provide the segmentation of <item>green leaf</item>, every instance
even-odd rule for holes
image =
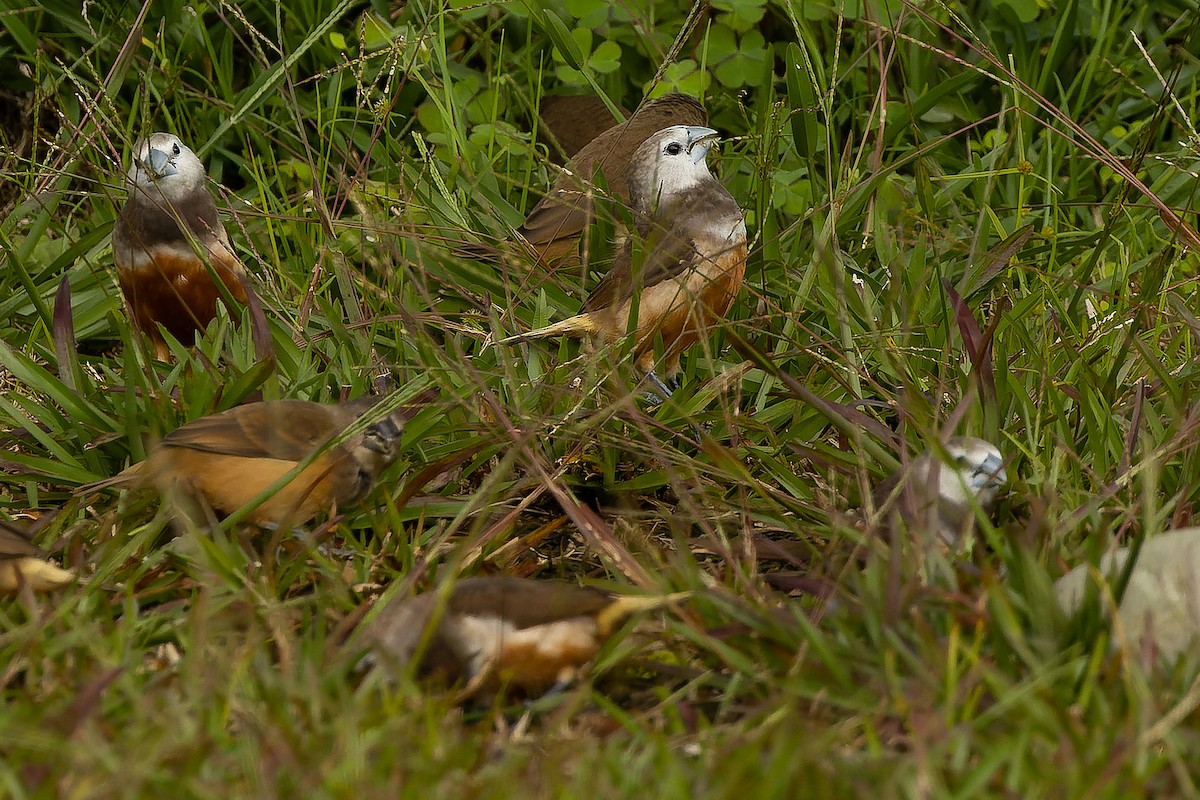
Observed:
[[[790,109],[789,118],[794,145],[801,158],[811,162],[818,153],[818,98],[823,96],[824,89],[820,81],[822,77],[819,62],[813,61],[803,38],[799,43],[789,43],[786,53],[786,80]]]

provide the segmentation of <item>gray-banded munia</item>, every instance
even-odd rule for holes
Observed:
[[[632,159],[627,185],[637,233],[627,239],[611,269],[589,295],[580,314],[547,327],[503,339],[497,345],[557,335],[597,335],[612,344],[632,329],[635,337],[634,357],[656,388],[667,394],[671,393],[655,369],[655,341],[661,339],[663,347],[662,371],[668,376],[677,371],[681,353],[725,317],[743,282],[747,253],[747,235],[742,211],[732,196],[708,170],[705,157],[718,136],[716,131],[705,127],[672,126],[656,133],[639,146]],[[631,326],[630,318],[636,305],[637,319]]]
[[[175,512],[199,525],[206,518],[204,506],[227,515],[242,508],[316,453],[316,457],[250,513],[249,520],[263,527],[302,524],[324,511],[356,501],[367,494],[382,471],[397,459],[403,425],[432,397],[429,392],[336,444],[329,444],[375,406],[380,398],[369,397],[333,404],[290,399],[250,403],[192,421],[164,436],[143,462],[133,465],[106,485],[134,484],[155,486],[174,507]]]
[[[245,270],[233,251],[206,184],[206,170],[196,155],[173,134],[158,132],[136,143],[126,178],[128,198],[117,219],[112,236],[113,253],[121,288],[135,326],[150,340],[153,354],[158,360],[168,360],[170,353],[158,325],[184,344],[191,344],[197,331],[203,331],[216,315],[216,302],[223,295],[213,278],[219,278],[227,295],[240,303],[246,304]]]
[[[593,185],[598,175],[603,175],[609,194],[624,205],[630,201],[629,178],[631,171],[645,169],[644,160],[634,160],[634,154],[646,140],[659,131],[670,126],[702,126],[707,124],[707,113],[697,99],[678,93],[670,93],[643,104],[626,122],[615,124],[602,132],[572,156],[568,168],[561,173],[545,196],[532,209],[517,233],[530,248],[538,262],[546,266],[577,258],[580,240],[591,224]]]
[[[944,457],[933,449],[928,450],[879,484],[873,494],[875,507],[884,511],[893,523],[902,519],[908,530],[934,531],[948,546],[955,547],[974,529],[975,507],[988,511],[1007,480],[1001,453],[996,446],[985,440],[972,437],[954,437],[945,442]]]
[[[14,524],[0,520],[0,592],[16,592],[24,584],[37,591],[52,589],[75,580],[73,575],[49,562],[42,550],[33,544],[29,536]]]
[[[655,609],[687,597],[688,593],[654,596],[630,596],[555,580],[522,579],[506,575],[459,579],[445,593],[434,590],[410,598],[394,600],[371,620],[366,630],[367,638],[378,653],[377,661],[403,668],[419,656],[418,673],[464,682],[463,696],[505,688],[533,696],[572,682],[622,622],[636,612]]]

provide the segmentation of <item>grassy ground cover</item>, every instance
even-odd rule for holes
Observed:
[[[1112,655],[1104,626],[1056,612],[1050,581],[1116,542],[1189,523],[1200,495],[1197,388],[1196,184],[1200,54],[1195,5],[1181,2],[805,3],[723,0],[700,4],[529,1],[504,5],[360,2],[86,4],[53,1],[0,8],[0,343],[3,512],[46,520],[36,538],[85,579],[65,592],[0,602],[0,792],[14,797],[575,796],[1195,796],[1200,770],[1198,657],[1157,670],[1146,657]],[[626,107],[673,88],[702,97],[725,142],[709,162],[745,210],[753,246],[745,286],[725,327],[683,358],[683,388],[662,407],[645,402],[627,358],[551,341],[498,349],[484,342],[573,314],[598,274],[459,258],[448,245],[503,241],[557,174],[535,132],[540,98],[548,92],[597,92]],[[407,393],[434,386],[440,398],[407,426],[402,457],[366,504],[299,541],[231,529],[175,540],[154,496],[77,493],[143,456],[155,436],[252,395],[328,400],[365,393],[387,377]],[[361,679],[346,636],[366,603],[456,576],[499,572],[697,594],[681,614],[654,618],[608,645],[582,687],[536,704],[461,709],[412,680]],[[256,364],[249,326],[224,318],[171,365],[153,362],[127,326],[107,239],[123,197],[123,159],[133,141],[154,129],[179,133],[205,160],[236,248],[255,276],[274,339],[275,364]],[[878,541],[856,511],[874,483],[945,428],[994,440],[1008,457],[1009,490],[970,556],[952,561]],[[63,276],[69,281],[74,337],[53,309]]]

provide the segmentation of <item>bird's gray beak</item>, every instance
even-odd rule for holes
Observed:
[[[980,465],[976,473],[980,480],[982,486],[990,486],[994,488],[999,488],[1007,483],[1007,475],[1003,465],[1002,459],[994,455],[988,455]]]
[[[688,150],[692,157],[695,164],[704,160],[708,152],[716,142],[719,134],[716,130],[701,126],[687,126]]]
[[[175,167],[170,153],[151,147],[145,159],[140,160],[142,167],[152,179],[157,180],[175,173]]]

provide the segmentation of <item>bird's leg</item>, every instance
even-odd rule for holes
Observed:
[[[535,697],[529,697],[522,703],[527,713],[538,709],[549,701],[564,694],[578,683],[580,672],[575,668],[566,668],[559,675],[554,684],[541,694]]]
[[[654,369],[648,369],[646,373],[646,379],[655,389],[664,393],[661,398],[654,391],[644,390],[643,394],[650,403],[660,405],[668,398],[672,397],[675,390],[679,389],[682,383],[678,373],[672,373],[667,381],[663,380]],[[712,429],[707,425],[702,427],[694,423],[688,424],[699,443],[703,441],[704,435]]]
[[[539,699],[552,697],[564,693],[575,685],[578,681],[579,675],[578,670],[574,669],[568,669],[563,672],[552,686],[543,693]]]
[[[646,378],[649,383],[653,387],[654,391],[648,390],[644,391],[645,396],[648,401],[654,404],[661,404],[673,395],[673,389],[659,377],[656,371],[652,369],[647,371]],[[662,392],[661,397],[654,392]],[[675,388],[678,388],[678,381],[672,381],[677,384]]]
[[[465,686],[456,693],[452,701],[456,705],[461,704],[467,700],[473,698],[493,676],[498,658],[494,655],[487,655],[478,650],[468,657],[468,670],[469,678]]]

